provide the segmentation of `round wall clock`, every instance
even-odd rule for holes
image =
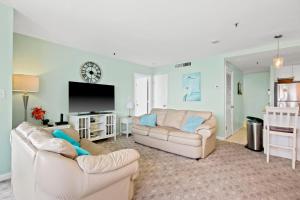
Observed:
[[[100,66],[93,62],[89,61],[87,62],[86,62],[82,65],[80,71],[81,69],[81,76],[83,80],[89,83],[95,83],[99,81],[101,79],[102,73]]]

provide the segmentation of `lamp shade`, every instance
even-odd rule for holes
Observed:
[[[284,58],[279,56],[278,56],[274,58],[273,59],[273,65],[275,68],[279,68],[283,67],[284,62]]]
[[[126,104],[126,108],[129,109],[133,109],[134,105],[132,101],[130,101]]]
[[[17,92],[34,93],[39,91],[39,80],[38,76],[29,75],[19,74],[14,74],[13,77],[13,91]]]

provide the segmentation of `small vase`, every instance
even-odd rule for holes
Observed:
[[[49,121],[49,119],[46,119],[42,120],[42,125],[48,125]]]

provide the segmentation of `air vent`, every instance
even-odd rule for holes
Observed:
[[[176,63],[175,68],[179,68],[191,66],[191,62],[186,62],[184,63],[177,64]]]

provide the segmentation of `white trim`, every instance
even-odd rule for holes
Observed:
[[[1,174],[0,177],[0,182],[5,181],[11,179],[11,173],[7,173],[5,174]]]
[[[224,91],[225,96],[224,101],[224,119],[225,119],[224,123],[225,133],[225,137],[223,138],[226,138],[234,134],[234,127],[233,123],[234,119],[234,111],[235,110],[231,109],[231,127],[232,133],[230,134],[226,134],[229,132],[226,130],[227,122],[227,74],[230,74],[231,76],[231,104],[234,105],[234,73],[232,69],[228,67],[226,60],[224,60],[224,72],[225,70],[224,76],[224,80],[225,84]]]
[[[223,136],[216,136],[216,139],[221,140],[225,140],[225,137]]]

